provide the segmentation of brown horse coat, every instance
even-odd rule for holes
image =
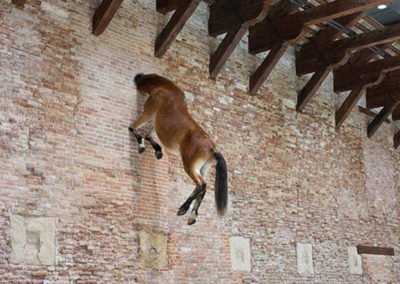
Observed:
[[[151,144],[156,152],[157,158],[162,158],[162,149],[149,134],[145,139],[136,131],[149,121],[153,122],[154,129],[162,144],[170,151],[181,156],[184,168],[186,172],[196,184],[196,188],[188,199],[180,208],[177,215],[184,215],[188,210],[192,201],[196,199],[196,202],[194,206],[190,217],[188,223],[193,224],[196,220],[198,209],[206,191],[206,184],[203,178],[209,167],[216,159],[217,167],[215,196],[218,211],[222,216],[225,212],[227,204],[227,174],[225,161],[221,154],[216,151],[216,146],[207,134],[190,115],[185,101],[184,94],[174,83],[167,79],[155,74],[144,75],[140,74],[135,76],[135,82],[139,92],[148,94],[149,96],[144,106],[144,111],[132,124],[130,128],[139,143],[139,152],[144,152],[144,139],[148,140]]]

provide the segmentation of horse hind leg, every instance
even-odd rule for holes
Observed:
[[[198,210],[206,193],[206,184],[204,183],[201,187],[201,188],[198,194],[197,195],[196,200],[191,213],[188,220],[188,225],[191,225],[195,223],[198,215]]]
[[[189,209],[192,202],[196,199],[198,195],[201,191],[202,190],[201,185],[196,185],[195,189],[193,191],[186,201],[179,207],[177,214],[179,216],[185,215]]]
[[[191,204],[197,197],[202,190],[205,183],[199,172],[197,170],[189,168],[185,166],[185,170],[190,177],[195,182],[196,186],[192,193],[191,194],[187,199],[180,207],[177,213],[178,217],[179,216],[186,214],[189,209]]]

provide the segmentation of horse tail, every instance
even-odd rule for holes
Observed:
[[[221,153],[217,152],[214,152],[214,156],[217,162],[216,167],[215,190],[215,199],[218,215],[222,216],[225,214],[227,206],[228,200],[228,194],[227,173],[227,169],[225,160]]]

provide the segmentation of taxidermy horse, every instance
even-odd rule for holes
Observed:
[[[195,121],[188,112],[187,105],[185,101],[184,93],[172,82],[165,78],[155,74],[137,74],[134,79],[138,91],[149,95],[144,107],[144,112],[133,122],[129,128],[130,132],[134,135],[139,144],[139,154],[145,151],[145,139],[149,142],[155,151],[156,158],[161,159],[163,154],[161,147],[155,140],[154,134],[156,133],[163,146],[171,152],[181,156],[185,172],[189,175],[196,185],[195,189],[184,203],[179,208],[177,215],[182,215],[186,214],[190,207],[192,202],[195,201],[192,211],[188,220],[188,225],[195,224],[199,207],[206,193],[206,183],[203,178],[209,168],[216,160],[215,200],[218,214],[222,216],[226,211],[228,195],[227,184],[227,170],[225,161],[222,155],[216,149],[215,145],[208,135]],[[147,135],[143,137],[138,133],[138,129],[151,120],[153,127]]]

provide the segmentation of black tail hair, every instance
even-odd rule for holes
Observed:
[[[135,84],[138,85],[145,75],[143,73],[139,73],[135,75],[134,80]]]
[[[227,173],[227,169],[225,160],[221,153],[215,151],[214,155],[217,161],[216,167],[215,190],[215,200],[218,214],[222,216],[226,213],[226,211],[228,200],[228,194]]]

